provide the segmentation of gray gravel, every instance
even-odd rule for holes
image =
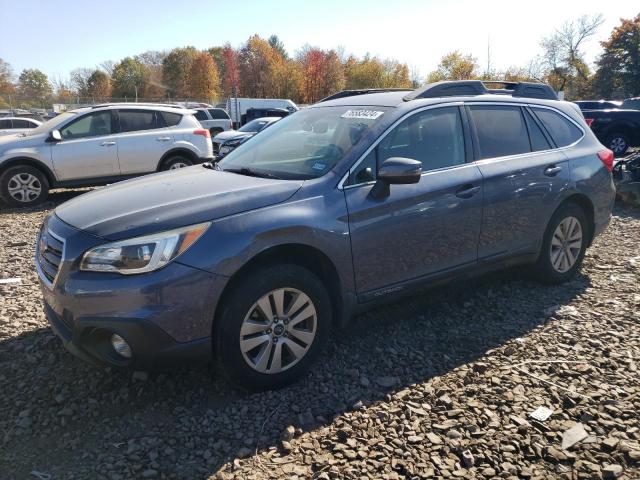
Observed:
[[[217,376],[215,365],[181,366],[169,371],[144,374],[89,366],[67,353],[48,328],[43,314],[32,260],[36,230],[48,209],[25,211],[0,210],[0,278],[21,277],[21,283],[0,285],[0,479],[50,478],[54,479],[205,478],[383,478],[523,478],[544,479],[640,478],[640,210],[617,206],[612,225],[588,252],[581,275],[563,287],[544,287],[526,279],[526,270],[517,270],[441,288],[360,316],[346,331],[336,333],[322,359],[307,378],[284,390],[251,395],[234,389]],[[554,412],[544,421],[535,420],[528,414],[543,405]],[[58,203],[74,193],[57,194],[53,197]]]

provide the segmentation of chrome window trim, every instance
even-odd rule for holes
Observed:
[[[40,266],[39,256],[40,252],[40,238],[42,234],[42,230],[38,238],[36,249],[36,254],[35,263],[37,272],[39,277],[46,286],[51,290],[52,290],[56,283],[65,258],[66,243],[64,239],[55,233],[47,227],[46,229],[48,234],[55,238],[57,240],[61,242],[62,246],[61,258],[59,266],[53,281],[49,281],[47,277],[44,274]]]
[[[522,102],[491,102],[475,101],[467,102],[459,101],[442,104],[429,105],[409,112],[392,124],[364,153],[343,176],[338,185],[338,190],[343,190],[364,185],[374,184],[377,181],[372,181],[350,185],[344,185],[352,172],[381,141],[400,123],[410,116],[429,109],[453,106],[472,106],[477,105],[512,106],[547,109],[559,114],[568,120],[580,130],[582,135],[579,139],[567,146],[535,151],[512,155],[479,159],[467,163],[484,164],[490,162],[510,160],[554,151],[562,151],[573,147],[583,140],[586,135],[585,129],[572,118],[560,110],[546,105],[537,104]],[[458,167],[461,165],[455,165],[453,166],[427,171],[422,174]]]
[[[408,112],[398,119],[383,132],[376,140],[358,159],[343,176],[338,184],[337,189],[342,190],[360,186],[375,183],[375,180],[373,181],[351,185],[344,185],[351,174],[357,167],[386,136],[399,124],[409,117],[427,110],[454,106],[458,107],[465,104],[461,101],[454,102],[442,103],[424,106]],[[443,167],[447,169],[452,167]],[[442,168],[436,170],[442,170]]]

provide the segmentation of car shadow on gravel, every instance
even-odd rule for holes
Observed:
[[[22,211],[25,212],[30,212],[50,210],[67,201],[93,190],[92,188],[82,188],[80,189],[72,189],[52,190],[49,194],[47,201],[39,205],[31,207],[13,207],[6,204],[0,198],[0,215],[14,214]]]
[[[214,365],[179,366],[170,371],[147,374],[89,366],[65,352],[57,338],[46,327],[0,342],[0,379],[3,389],[0,424],[5,430],[0,439],[0,466],[21,479],[34,469],[47,472],[59,478],[74,472],[74,478],[92,478],[98,473],[108,479],[111,471],[137,477],[146,470],[175,474],[177,478],[207,477],[238,457],[251,457],[258,451],[268,450],[274,457],[285,454],[280,438],[288,426],[294,426],[298,434],[327,426],[337,417],[386,399],[409,386],[424,383],[474,360],[499,347],[506,350],[510,344],[545,322],[549,307],[565,305],[584,292],[591,282],[582,274],[563,286],[545,287],[526,279],[526,269],[516,269],[427,291],[356,317],[347,329],[334,332],[328,348],[306,378],[284,389],[252,394],[236,389],[220,378]],[[432,404],[441,392],[436,388],[425,393],[424,403]]]

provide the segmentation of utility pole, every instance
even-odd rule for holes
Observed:
[[[135,93],[135,101],[137,104],[138,100],[138,89],[137,85],[134,85]]]
[[[487,44],[487,77],[490,77],[491,73],[491,62],[490,43],[490,35],[488,35]]]

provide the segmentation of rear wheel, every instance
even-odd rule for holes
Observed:
[[[627,151],[629,147],[629,143],[628,139],[626,135],[620,132],[616,132],[611,134],[607,137],[606,144],[608,148],[612,151],[616,157],[620,157],[624,155]]]
[[[311,272],[304,268],[294,265],[281,265],[253,271],[236,283],[222,308],[214,337],[214,345],[218,362],[227,378],[234,383],[251,390],[261,390],[280,387],[295,381],[306,372],[326,342],[331,323],[331,309],[329,297],[321,281]]]
[[[49,190],[49,183],[45,175],[37,168],[27,165],[20,165],[10,168],[5,171],[0,178],[0,194],[5,202],[12,206],[31,206],[41,203],[47,199]]]
[[[587,218],[583,209],[575,203],[566,203],[559,207],[552,217],[546,229],[541,252],[535,267],[538,278],[545,283],[554,284],[562,283],[571,279],[579,269],[584,257],[590,233]]]
[[[175,155],[166,160],[163,164],[162,170],[164,171],[169,170],[173,170],[187,167],[193,165],[193,161],[189,158],[183,155]]]

